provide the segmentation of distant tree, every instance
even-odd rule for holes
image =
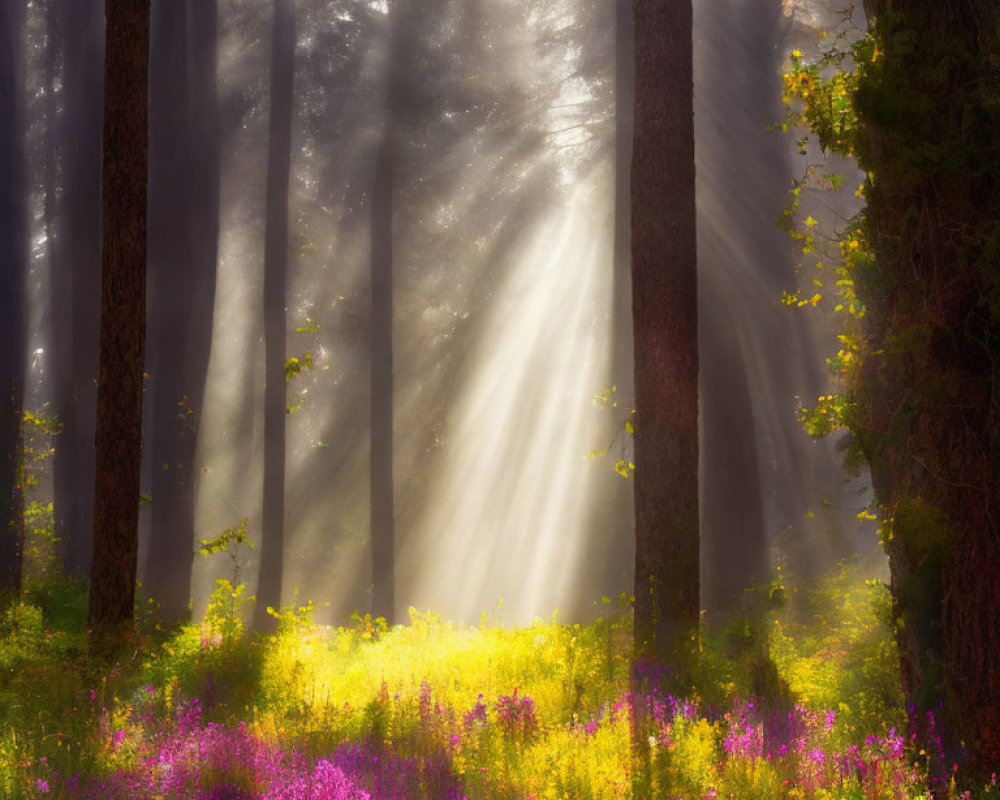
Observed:
[[[147,85],[150,17],[150,0],[107,0],[104,112],[102,299],[96,438],[97,451],[89,622],[99,649],[114,648],[127,633],[133,617],[137,563],[143,379],[145,349],[147,160]]]
[[[395,578],[394,559],[395,538],[394,523],[393,437],[393,192],[398,118],[400,114],[402,69],[399,40],[401,21],[406,10],[405,0],[391,0],[388,11],[387,86],[382,136],[376,155],[371,211],[371,404],[370,509],[372,557],[373,612],[391,623],[393,619]]]
[[[22,576],[23,526],[23,486],[20,472],[23,455],[22,414],[25,344],[24,286],[28,260],[26,198],[26,190],[23,167],[24,159],[21,41],[23,15],[18,4],[6,2],[0,9],[0,344],[0,494],[0,589],[20,589]]]
[[[267,612],[267,606],[280,606],[284,558],[285,490],[285,423],[287,392],[285,371],[286,351],[286,288],[288,257],[288,220],[295,40],[295,8],[292,0],[275,0],[272,42],[270,127],[267,180],[267,212],[265,236],[264,312],[265,366],[263,525],[254,625],[258,629],[269,629],[274,621]]]
[[[157,602],[161,618],[171,622],[188,616],[193,556],[196,470],[194,463],[210,353],[215,295],[219,220],[219,142],[216,80],[217,12],[215,0],[161,3],[153,5],[150,58],[149,253],[149,334],[147,368],[147,453],[152,467],[149,550],[142,588]]]
[[[50,164],[51,178],[59,174],[59,191],[54,180],[48,181],[46,190],[50,197],[50,214],[54,219],[50,269],[52,338],[51,351],[53,410],[63,427],[54,455],[53,468],[55,525],[65,569],[79,579],[89,575],[91,561],[95,456],[96,380],[98,376],[102,199],[101,194],[102,132],[101,112],[104,31],[103,0],[74,0],[50,3],[49,46],[61,48],[62,111],[59,115],[57,143],[52,154],[60,165]]]
[[[698,648],[699,600],[698,413],[698,339],[693,111],[692,12],[691,0],[636,0],[633,7],[636,39],[635,125],[631,175],[632,225],[632,282],[636,409],[635,438],[635,659],[664,667],[668,689],[687,691]]]
[[[612,352],[612,373],[617,391],[621,393],[632,380],[633,366],[633,343],[627,324],[631,317],[631,226],[630,173],[634,131],[635,79],[635,34],[632,16],[632,0],[615,0],[614,10],[615,42],[615,201],[613,267],[613,312],[616,319]]]

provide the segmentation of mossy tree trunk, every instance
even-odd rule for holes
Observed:
[[[857,277],[866,308],[864,323],[864,364],[855,388],[861,444],[871,464],[874,485],[888,521],[887,537],[904,688],[911,704],[911,724],[930,756],[936,791],[943,793],[956,763],[966,781],[985,779],[1000,766],[1000,357],[1000,8],[994,0],[864,0],[878,49],[861,71],[857,106],[864,134],[858,151],[862,165],[871,175],[864,229],[876,260]]]
[[[98,384],[93,557],[91,569],[89,624],[100,649],[113,649],[127,636],[133,617],[137,556],[143,377],[144,373],[147,174],[147,88],[150,0],[107,0],[104,115],[102,296],[100,334],[100,367]]]

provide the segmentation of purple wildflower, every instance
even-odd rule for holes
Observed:
[[[484,702],[484,696],[479,693],[475,706],[468,712],[464,715],[464,723],[466,727],[471,727],[477,724],[484,726],[487,724],[487,708]]]

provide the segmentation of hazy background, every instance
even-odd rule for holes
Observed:
[[[264,469],[264,282],[267,221],[287,199],[266,180],[275,159],[272,116],[291,101],[284,324],[286,357],[312,355],[314,366],[289,380],[285,420],[282,601],[313,599],[319,621],[336,622],[371,605],[370,491],[373,197],[376,159],[392,109],[393,457],[397,616],[410,605],[473,621],[485,610],[513,622],[558,611],[563,620],[589,617],[596,599],[630,589],[633,557],[631,481],[614,470],[632,452],[625,426],[631,407],[626,195],[632,94],[626,0],[415,0],[392,8],[369,0],[154,0],[150,88],[150,275],[144,485],[140,574],[146,593],[182,605],[190,585],[197,615],[228,562],[194,557],[196,543],[248,518],[253,538],[261,536]],[[742,587],[766,579],[777,562],[794,575],[817,573],[855,552],[884,570],[872,527],[855,517],[871,498],[866,478],[845,475],[836,441],[811,441],[795,420],[796,407],[828,389],[824,358],[835,350],[831,323],[820,312],[785,308],[778,297],[799,284],[790,240],[773,225],[805,164],[792,137],[765,129],[782,118],[781,71],[793,46],[809,46],[812,28],[836,21],[819,0],[699,0],[694,4],[702,378],[703,604],[714,611],[732,607]],[[93,414],[100,235],[100,137],[103,8],[96,0],[30,0],[25,23],[26,127],[31,207],[29,408],[46,403],[66,424],[45,490],[53,494],[67,561],[85,572],[93,474]],[[274,8],[282,6],[294,42],[290,98],[272,87]],[[825,198],[806,197],[827,222],[854,212]],[[261,551],[256,547],[241,573],[253,590]]]

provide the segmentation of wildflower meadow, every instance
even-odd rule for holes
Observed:
[[[84,594],[76,585],[50,580],[5,605],[0,626],[0,796],[7,798],[113,800],[577,800],[615,798],[751,798],[901,800],[927,796],[925,757],[909,741],[886,610],[885,586],[845,567],[809,591],[781,590],[797,602],[771,602],[750,618],[705,636],[698,683],[685,698],[663,693],[648,675],[643,694],[635,693],[629,598],[601,599],[594,622],[584,625],[541,620],[516,628],[486,614],[478,626],[463,626],[411,609],[409,624],[393,626],[358,614],[349,627],[316,626],[310,604],[281,610],[274,634],[252,634],[243,627],[237,603],[215,602],[201,622],[167,632],[145,622],[127,659],[112,664],[87,656]],[[995,784],[961,792],[951,784],[952,797],[993,796]]]

